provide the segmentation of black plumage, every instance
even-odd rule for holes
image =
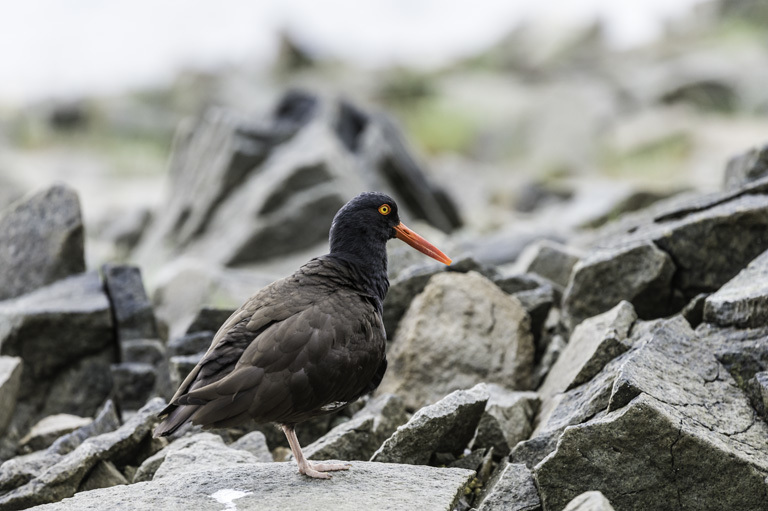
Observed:
[[[449,265],[451,259],[401,224],[394,199],[380,193],[365,193],[354,198],[337,213],[330,231],[330,252],[307,263],[290,276],[272,283],[255,294],[222,325],[205,355],[183,382],[167,407],[159,414],[163,420],[155,431],[155,436],[166,436],[188,421],[208,427],[224,427],[238,425],[250,420],[280,423],[287,436],[301,473],[314,477],[328,478],[327,471],[344,469],[348,466],[310,463],[303,458],[294,430],[295,425],[312,417],[335,410],[376,389],[386,370],[386,336],[382,321],[383,301],[388,289],[386,242],[396,236],[428,255]]]

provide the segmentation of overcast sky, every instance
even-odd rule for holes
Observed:
[[[395,62],[420,65],[435,65],[492,44],[523,19],[544,19],[566,25],[598,19],[604,20],[610,41],[621,48],[649,42],[661,32],[661,21],[678,15],[700,0],[444,0],[221,0],[146,0],[116,1],[90,0],[26,0],[6,3],[0,14],[0,103],[18,103],[49,96],[63,96],[112,91],[155,83],[170,78],[180,67],[204,67],[226,63],[266,64],[275,53],[277,31],[287,29],[321,52],[369,66]]]

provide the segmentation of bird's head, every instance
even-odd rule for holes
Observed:
[[[417,250],[445,264],[451,264],[451,259],[422,237],[407,227],[400,221],[397,204],[390,196],[377,192],[367,192],[356,196],[340,209],[334,218],[330,232],[330,243],[332,252],[355,246],[363,247],[369,245],[384,245],[389,239],[398,238]]]

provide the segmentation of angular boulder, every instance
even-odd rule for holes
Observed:
[[[449,272],[435,275],[421,294],[414,299],[399,328],[388,355],[389,368],[378,392],[402,395],[408,407],[414,409],[435,401],[453,390],[470,387],[480,382],[496,382],[515,389],[529,389],[534,355],[533,338],[530,331],[530,319],[518,300],[506,294],[486,278],[474,272],[464,274]]]
[[[744,328],[764,326],[768,323],[768,250],[749,263],[749,265],[717,291],[706,298],[703,310],[703,320],[721,326],[733,326]]]
[[[669,255],[650,242],[641,242],[630,245],[594,251],[586,256],[575,265],[563,298],[564,321],[571,330],[585,319],[607,311],[623,300],[631,302],[640,317],[646,319],[662,316],[671,311],[672,278],[675,273],[675,265]]]
[[[428,464],[435,453],[449,453],[457,456],[462,453],[473,436],[489,397],[485,384],[479,384],[470,389],[455,391],[436,403],[425,407],[416,412],[407,423],[399,427],[371,457],[371,461],[391,463],[420,464]]]
[[[535,467],[535,476],[545,508],[560,509],[585,490],[600,490],[616,508],[671,509],[763,509],[768,490],[768,426],[760,420],[733,379],[716,360],[716,339],[699,336],[691,330],[687,322],[679,316],[669,320],[659,321],[643,333],[637,346],[620,357],[623,361],[616,371],[608,407],[584,422],[565,428],[554,452]]]
[[[504,460],[499,466],[479,497],[475,505],[479,511],[541,511],[541,501],[534,480],[532,472],[523,464],[508,463]]]
[[[0,290],[0,301],[22,295],[66,277],[85,271],[84,246],[84,233],[79,200],[75,191],[65,185],[55,185],[13,205],[0,215],[0,273],[3,277],[3,284]]]
[[[158,339],[159,335],[151,303],[144,288],[140,269],[136,266],[112,264],[106,264],[101,267],[104,283],[111,305],[116,326],[118,341],[121,343],[125,341],[141,339]]]
[[[479,422],[476,435],[473,441],[473,448],[493,448],[494,456],[499,457],[507,456],[511,448],[521,441],[528,439],[533,429],[532,425],[540,403],[539,395],[534,392],[527,392],[511,391],[495,384],[488,384],[489,396],[485,411]]]

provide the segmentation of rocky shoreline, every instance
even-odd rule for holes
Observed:
[[[80,202],[76,191],[59,184],[19,201],[0,214],[0,434],[0,510],[39,509],[328,509],[587,509],[765,509],[768,494],[768,171],[763,164],[766,148],[753,150],[729,164],[720,193],[677,195],[560,241],[508,239],[490,246],[481,236],[451,235],[461,224],[461,215],[446,193],[426,177],[401,135],[385,118],[344,101],[290,92],[263,123],[246,122],[226,113],[212,113],[179,135],[171,165],[174,195],[139,233],[129,263],[86,270]],[[269,425],[205,432],[189,427],[168,440],[150,438],[158,410],[198,359],[244,289],[252,292],[309,256],[320,254],[332,214],[352,190],[380,188],[404,204],[404,217],[431,224],[457,262],[445,269],[393,247],[390,253],[390,291],[385,304],[390,366],[377,394],[340,412],[302,424],[296,429],[310,459],[352,460],[352,469],[325,482],[299,477],[279,431]],[[151,275],[153,293],[145,289],[146,274]],[[275,225],[297,234],[286,238]]]

